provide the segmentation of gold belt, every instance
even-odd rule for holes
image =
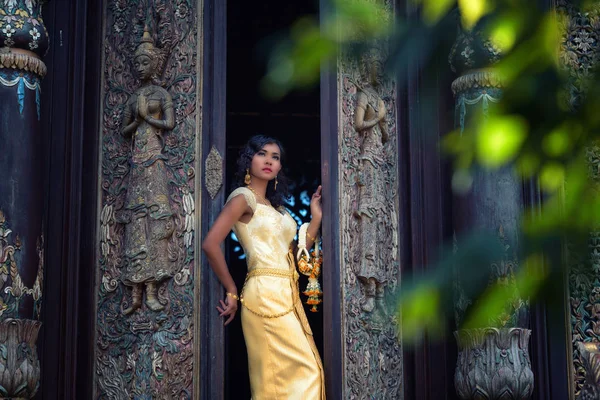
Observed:
[[[250,270],[247,274],[246,280],[251,277],[258,276],[270,276],[286,278],[293,278],[293,272],[289,270],[278,269],[272,268],[255,268]]]
[[[257,276],[269,276],[285,278],[296,278],[294,273],[295,271],[271,268],[255,268],[250,270],[247,274],[242,291],[240,295],[240,301],[245,308],[249,311],[258,316],[265,318],[277,318],[285,315],[293,311],[294,307],[293,305],[287,310],[283,312],[275,314],[264,314],[250,308],[244,300],[243,295],[244,289],[247,282],[249,278]]]

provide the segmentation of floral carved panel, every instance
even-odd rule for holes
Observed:
[[[571,349],[572,361],[571,369],[572,379],[572,396],[579,396],[585,383],[586,373],[586,361],[578,342],[600,342],[600,231],[590,231],[586,251],[567,242],[568,276],[568,302],[570,310]],[[598,67],[600,31],[600,8],[596,5],[586,10],[576,9],[569,0],[558,0],[557,8],[562,36],[560,56],[562,65],[568,77],[567,97],[565,99],[573,109],[577,108],[586,92],[589,80],[593,77],[593,69]],[[598,185],[600,178],[598,174],[600,162],[600,148],[597,143],[587,148],[587,156],[590,184]],[[566,188],[567,196],[569,191],[567,181]]]
[[[194,391],[194,326],[195,318],[194,277],[196,273],[195,228],[196,171],[197,167],[198,86],[200,19],[196,0],[110,0],[105,3],[101,138],[99,216],[95,343],[95,399],[155,398],[160,399],[190,399],[199,396]],[[148,57],[155,70],[151,85],[146,87],[139,76],[144,60],[139,55],[157,54],[156,58]],[[146,243],[135,244],[138,238],[127,225],[132,219],[145,220],[155,221],[147,223]],[[144,273],[130,274],[135,267],[150,270],[155,279],[142,290],[135,280]],[[147,128],[142,133],[139,129],[127,138],[126,125],[132,120]],[[164,255],[144,246],[155,240],[159,234]],[[148,125],[143,123],[142,107],[148,109]],[[137,199],[144,199],[147,206],[131,205]],[[152,142],[151,157],[142,151],[150,148]],[[137,244],[140,253],[132,255]],[[161,218],[167,223],[156,225]],[[139,170],[146,173],[142,180]],[[136,298],[142,300],[136,308]],[[131,193],[140,190],[137,197]]]

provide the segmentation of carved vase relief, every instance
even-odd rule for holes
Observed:
[[[459,351],[455,379],[455,385],[457,393],[461,399],[512,399],[516,400],[529,399],[533,392],[534,379],[528,349],[530,330],[518,328],[484,328],[480,329],[460,330],[455,333]]]
[[[402,353],[399,324],[392,298],[398,287],[400,276],[398,238],[398,174],[396,112],[396,86],[394,81],[383,75],[383,67],[389,51],[385,42],[371,42],[358,58],[353,54],[343,54],[338,62],[339,74],[341,125],[339,130],[340,200],[340,225],[342,260],[343,305],[345,348],[345,398],[354,399],[387,398],[402,398]],[[381,18],[392,18],[393,6],[386,1],[387,16]]]
[[[27,287],[21,277],[21,270],[20,265],[22,246],[21,240],[18,235],[14,235],[4,214],[0,209],[0,348],[4,350],[0,352],[0,397],[5,398],[32,398],[38,390],[40,375],[40,365],[37,354],[36,341],[41,325],[40,318],[42,297],[44,260],[43,253],[43,236],[39,237],[36,250],[38,255],[38,270],[35,281],[31,287]],[[24,301],[33,301],[33,315],[25,315],[24,310],[21,306]]]
[[[115,0],[106,2],[101,177],[99,285],[97,289],[96,354],[96,398],[193,398],[194,293],[195,175],[196,130],[198,15],[195,2],[186,0],[166,1]]]
[[[590,359],[586,358],[590,351],[583,351],[587,345],[600,342],[600,251],[600,231],[591,231],[588,240],[588,252],[576,250],[571,243],[567,243],[569,273],[568,278],[568,302],[570,310],[572,353],[573,364],[571,368],[573,393],[578,398],[586,398],[591,392],[591,385],[598,382],[596,373],[596,381],[590,380],[595,371],[587,369],[592,366],[597,369],[597,354]],[[600,32],[600,7],[596,5],[584,11],[577,9],[567,0],[558,0],[557,5],[560,27],[563,34],[560,55],[563,67],[568,76],[568,98],[564,100],[573,108],[577,108],[586,92],[587,83],[593,76],[592,71],[598,65]],[[590,184],[597,185],[600,181],[600,146],[596,143],[587,148],[587,156]]]

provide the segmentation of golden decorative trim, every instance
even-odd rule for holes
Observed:
[[[36,56],[32,56],[36,53],[25,51],[17,51],[14,49],[1,48],[0,51],[0,68],[5,68],[22,70],[36,74],[43,78],[47,72],[47,68],[44,62]]]
[[[503,79],[495,72],[482,70],[480,71],[472,71],[454,80],[451,86],[454,95],[475,88],[500,88],[504,86]]]
[[[251,277],[262,276],[267,276],[285,278],[297,280],[292,270],[285,270],[273,268],[255,268],[248,271],[244,284],[245,288],[246,283]],[[265,314],[252,309],[247,304],[244,299],[243,294],[244,289],[242,289],[242,292],[239,297],[241,303],[247,310],[256,315],[263,318],[278,318],[288,314],[294,310],[295,306],[293,305],[288,309],[282,312],[275,314]]]
[[[273,268],[256,268],[250,270],[247,275],[247,279],[252,277],[259,276],[268,276],[286,278],[293,278],[294,276],[292,271],[288,270],[279,269]]]

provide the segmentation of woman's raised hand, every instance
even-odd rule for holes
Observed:
[[[311,199],[310,204],[311,213],[313,220],[317,220],[320,222],[322,218],[322,212],[321,195],[322,187],[320,184],[317,189],[314,194],[313,194]]]
[[[220,302],[221,306],[216,307],[220,314],[218,315],[221,317],[225,317],[227,318],[224,323],[225,326],[229,324],[234,318],[238,309],[237,300],[232,297],[227,296],[225,302],[221,299]]]

